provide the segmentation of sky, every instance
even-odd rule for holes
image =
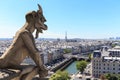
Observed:
[[[25,14],[29,12],[34,10],[37,11],[38,9],[38,5],[37,7],[38,2],[42,7],[43,11],[43,13],[47,21],[46,23],[48,27],[48,30],[43,32],[43,34],[39,34],[39,38],[65,38],[65,33],[67,32],[68,39],[69,38],[75,38],[94,39],[102,39],[112,37],[119,37],[120,35],[120,0],[1,0],[0,3],[0,38],[12,38],[15,34],[25,23]]]

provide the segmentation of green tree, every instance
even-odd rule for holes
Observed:
[[[92,58],[92,56],[91,52],[88,56],[89,60],[90,62]]]
[[[118,79],[117,75],[111,74],[107,74],[105,75],[106,79],[111,80],[118,80]]]
[[[120,80],[120,74],[115,74],[115,75],[118,79],[116,80]]]
[[[111,74],[107,73],[109,74],[105,74],[105,77],[109,80],[111,78]]]
[[[78,61],[76,65],[77,70],[80,70],[81,72],[82,74],[87,65],[87,62],[85,61]]]
[[[64,49],[64,53],[71,53],[71,49],[66,49],[68,48]]]
[[[117,44],[112,44],[113,45],[111,45],[113,49]]]
[[[67,71],[57,71],[56,73],[51,76],[49,80],[70,80],[70,77]]]
[[[110,80],[118,80],[117,76],[112,76]]]

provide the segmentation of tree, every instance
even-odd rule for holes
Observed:
[[[92,53],[91,52],[88,56],[89,60],[90,62],[92,58]]]
[[[67,71],[57,71],[56,73],[51,76],[49,80],[70,80],[70,77]]]
[[[111,45],[113,49],[117,44],[112,44],[113,45]]]
[[[81,72],[82,74],[87,65],[87,62],[85,61],[78,61],[76,65],[77,70],[80,70]]]
[[[111,74],[106,74],[105,77],[109,80],[118,80],[118,79],[117,75]]]
[[[116,76],[112,76],[110,80],[118,80],[118,78]]]
[[[71,49],[66,49],[68,48],[64,49],[64,53],[71,53]]]
[[[111,74],[107,73],[109,74],[105,74],[105,77],[109,80],[111,78]]]

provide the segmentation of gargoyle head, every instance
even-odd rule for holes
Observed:
[[[47,25],[43,23],[47,22],[46,21],[45,17],[43,16],[43,12],[41,7],[38,3],[38,7],[39,9],[36,13],[36,11],[29,12],[31,13],[26,14],[26,20],[29,24],[30,23],[34,24],[34,28],[36,29],[36,37],[34,38],[38,38],[39,33],[42,33],[43,30],[47,30]]]

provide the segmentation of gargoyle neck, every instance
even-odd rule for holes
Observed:
[[[31,24],[25,23],[24,28],[31,32],[32,33],[35,31],[34,24]]]

